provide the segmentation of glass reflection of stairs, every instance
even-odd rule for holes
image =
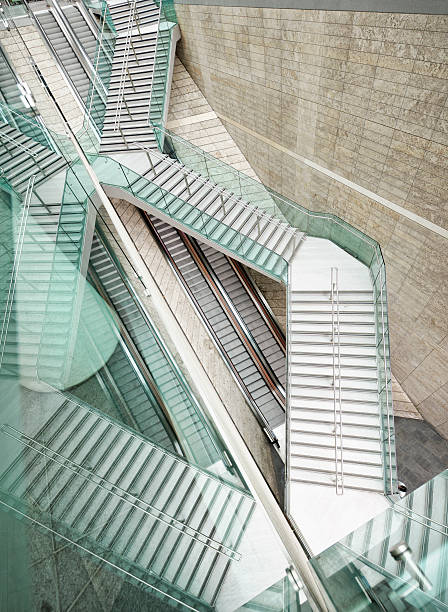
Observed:
[[[25,434],[8,425],[1,427],[2,449],[8,449],[9,464],[0,477],[0,493],[2,501],[88,550],[136,576],[142,581],[176,597],[198,610],[208,610],[213,606],[232,560],[238,560],[240,556],[236,550],[251,514],[254,502],[249,495],[196,468],[95,412],[87,406],[65,400],[37,432]]]
[[[101,284],[103,290],[144,361],[157,388],[184,446],[190,451],[190,456],[198,465],[209,466],[219,460],[219,455],[211,441],[210,435],[188,393],[181,383],[157,335],[140,304],[130,292],[125,281],[126,276],[113,255],[104,239],[100,240],[99,235],[95,235],[93,239],[90,262],[98,280]]]
[[[255,612],[283,612],[283,580],[280,580],[242,606],[241,606],[240,610],[247,610]]]

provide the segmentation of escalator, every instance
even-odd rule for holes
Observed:
[[[286,374],[285,339],[268,306],[262,299],[241,265],[215,249],[190,237],[151,215],[144,217],[154,237],[162,249],[187,292],[224,358],[264,429],[272,441],[277,441],[273,430],[285,422],[285,396]]]

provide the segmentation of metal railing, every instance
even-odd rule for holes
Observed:
[[[211,443],[216,453],[228,467],[236,468],[229,460],[222,447],[203,415],[202,410],[190,390],[180,370],[168,351],[168,349],[158,334],[155,333],[155,328],[147,310],[132,284],[129,280],[117,255],[111,247],[102,229],[97,227],[97,235],[100,241],[114,265],[116,270],[128,292],[129,296],[141,315],[147,326],[153,333],[155,339],[167,361],[173,369],[180,384],[184,392],[188,397],[195,409],[196,413],[208,435]],[[180,430],[172,416],[167,410],[162,396],[160,404],[165,413],[165,415],[180,441],[182,438]],[[150,389],[159,396],[159,392],[154,381]],[[147,367],[143,357],[143,362],[145,370]],[[110,233],[110,228],[105,224],[107,228]],[[104,217],[101,222],[105,223]]]
[[[149,100],[148,115],[147,119],[148,125],[151,123],[151,106],[153,97],[153,93],[155,81],[156,69],[156,61],[158,49],[161,44],[160,27],[162,8],[163,0],[159,0],[159,9],[157,19],[157,31],[159,34],[157,37],[156,46],[156,50],[153,64],[153,68],[151,78],[151,87]]]
[[[269,196],[269,212],[281,222],[287,222],[293,230],[303,232],[312,237],[324,238],[333,242],[368,267],[374,292],[375,320],[379,402],[383,459],[383,475],[385,492],[390,495],[397,491],[398,480],[396,471],[392,392],[391,384],[387,306],[386,269],[380,246],[376,241],[334,214],[309,210],[300,204],[283,196],[249,176],[211,155],[190,142],[161,127],[153,126],[155,132],[163,135],[163,140],[168,143],[180,162],[189,164],[191,159],[196,161],[210,179],[219,182],[218,174],[225,174],[227,184],[233,181],[234,189],[240,193],[243,199],[246,190],[264,190]],[[188,151],[184,158],[183,151]]]
[[[136,15],[136,0],[130,0],[129,4],[130,8],[126,30],[123,59],[121,66],[121,70],[118,91],[118,96],[115,111],[113,127],[114,132],[120,131],[120,126],[123,103],[125,104],[129,115],[130,113],[125,100],[124,95],[126,79],[126,73],[133,87],[132,79],[130,75],[128,66],[129,60],[129,55],[132,43],[133,27]]]
[[[131,506],[143,514],[149,515],[173,529],[185,535],[220,554],[235,560],[241,560],[241,554],[231,547],[205,534],[193,527],[151,504],[141,499],[134,493],[130,492],[98,475],[90,469],[79,464],[55,450],[45,445],[9,424],[3,424],[0,428],[0,432],[14,439],[45,458],[59,467],[72,472],[73,476],[92,483],[98,486],[103,490],[124,501],[125,505]],[[146,444],[160,454],[166,454],[164,450],[145,440]],[[219,485],[225,488],[231,488],[220,481]],[[186,465],[195,471],[195,466]],[[171,459],[176,459],[174,455],[170,455]],[[245,494],[238,492],[245,497]]]
[[[233,377],[268,439],[276,448],[280,447],[279,441],[271,426],[265,416],[256,403],[250,392],[247,388],[236,367],[225,351],[217,334],[203,310],[199,305],[195,296],[175,262],[171,254],[164,244],[150,219],[146,218],[152,234],[156,239],[168,263],[184,287],[196,311],[207,328],[215,346],[229,369]],[[225,311],[225,306],[220,302]],[[207,270],[203,273],[207,276]],[[231,312],[235,312],[234,307]],[[246,326],[245,329],[250,333]],[[284,397],[284,389],[282,394]],[[283,401],[282,408],[284,408]]]
[[[86,116],[84,124],[89,124],[92,118],[92,109],[94,105],[94,101],[97,90],[97,82],[101,82],[102,85],[106,90],[107,95],[108,81],[104,84],[100,71],[106,58],[109,66],[108,72],[109,78],[110,75],[113,59],[110,55],[109,49],[106,48],[105,39],[106,26],[108,26],[108,20],[107,18],[109,9],[107,3],[103,2],[101,6],[100,28],[98,36],[96,31],[92,29],[97,40],[97,46],[95,54],[94,69],[93,76],[88,97],[88,102],[86,110]],[[82,3],[81,5],[86,15],[84,17],[90,28],[91,24],[87,21],[87,15],[91,15]],[[106,101],[100,100],[104,103],[104,111],[106,108]]]
[[[333,389],[334,435],[335,479],[336,493],[341,496],[344,491],[344,472],[343,449],[342,397],[341,386],[341,359],[340,336],[340,316],[339,289],[338,268],[332,266],[331,271],[331,310],[332,330],[331,334],[332,344],[332,385]]]

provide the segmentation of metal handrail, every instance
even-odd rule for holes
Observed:
[[[0,432],[18,441],[61,467],[69,470],[78,476],[91,481],[113,495],[121,499],[126,503],[149,515],[207,547],[218,553],[236,560],[241,559],[241,554],[232,548],[206,535],[164,511],[141,499],[136,495],[120,487],[95,473],[90,469],[79,464],[7,423],[4,423],[0,428]],[[194,533],[189,533],[188,530]]]
[[[332,266],[331,271],[331,295],[332,343],[333,399],[334,421],[334,440],[336,487],[336,494],[341,496],[344,492],[344,473],[343,450],[343,438],[342,415],[341,370],[340,335],[340,314],[339,293],[338,268]]]
[[[154,57],[153,67],[151,79],[151,84],[149,101],[148,110],[148,126],[150,123],[150,117],[151,109],[152,97],[154,86],[154,80],[156,67],[157,53],[161,39],[160,35],[158,34],[156,43],[156,47]],[[159,0],[159,8],[157,20],[157,31],[159,34],[160,27],[160,23],[161,15],[163,0]]]
[[[16,146],[21,149],[28,155],[36,159],[39,155],[37,153],[33,153],[32,150],[27,147],[26,147],[10,136],[2,132],[0,132],[0,138],[12,143]]]
[[[92,91],[90,92],[90,96],[89,105],[87,111],[87,120],[90,121],[93,102],[94,96],[95,84],[97,80],[101,82],[104,85],[99,75],[99,65],[102,51],[108,55],[103,45],[103,40],[106,22],[106,18],[107,4],[103,4],[103,9],[101,15],[101,27],[100,31],[99,38],[97,36],[97,43],[96,56],[95,60],[93,77],[92,86]],[[80,5],[84,7],[84,3]]]
[[[223,452],[207,422],[203,416],[203,412],[194,395],[189,388],[179,367],[176,362],[171,356],[169,351],[159,334],[154,334],[157,343],[176,374],[176,377],[183,390],[191,401],[197,412],[197,414],[208,434],[211,442],[217,454],[223,461],[227,465],[231,463],[225,455],[223,457]],[[122,265],[114,251],[110,247],[107,239],[103,231],[99,228],[102,241],[120,276],[128,291],[130,296],[144,319],[150,330],[154,330],[155,328],[145,306],[136,291],[123,269]],[[111,231],[103,217],[101,219],[107,228],[109,232]],[[234,467],[233,462],[230,466]]]
[[[127,24],[126,34],[123,58],[121,68],[120,79],[118,91],[118,95],[114,117],[113,130],[115,132],[120,131],[121,115],[124,99],[124,95],[126,72],[129,74],[128,67],[130,47],[131,47],[132,29],[135,18],[136,0],[131,0],[129,4],[130,8],[129,16]]]
[[[262,413],[244,384],[237,370],[234,365],[223,350],[222,345],[215,331],[199,306],[192,292],[171,256],[168,250],[161,240],[151,221],[146,217],[148,222],[150,231],[156,238],[168,263],[182,284],[191,302],[203,321],[219,353],[228,367],[238,386],[252,410],[255,417],[265,433],[270,443],[279,449],[279,441],[263,413]]]
[[[137,576],[133,573],[114,563],[105,557],[95,553],[87,547],[80,544],[79,541],[85,538],[90,532],[82,534],[77,540],[71,539],[62,533],[57,531],[53,528],[20,510],[15,506],[11,505],[0,499],[0,504],[14,513],[27,519],[26,521],[38,526],[42,530],[48,531],[55,536],[56,540],[62,540],[79,549],[84,553],[88,555],[121,573],[147,588],[161,594],[163,597],[168,599],[193,612],[199,612],[198,608],[193,607],[159,588]],[[110,552],[106,549],[103,544],[103,551]],[[195,596],[190,596],[193,600]]]
[[[394,493],[394,482],[392,470],[392,446],[390,422],[391,416],[391,409],[390,405],[391,401],[389,391],[386,352],[385,327],[384,299],[383,296],[383,272],[381,266],[379,271],[380,277],[380,288],[381,310],[381,322],[382,320],[381,329],[382,343],[384,355],[383,354],[384,367],[386,407],[387,421],[387,433],[388,453],[389,465],[388,469],[389,473],[389,479],[390,493]],[[387,479],[387,470],[385,470],[385,479]]]
[[[381,301],[381,309],[380,313],[381,321],[380,330],[377,329],[384,350],[383,365],[378,364],[379,368],[384,367],[386,407],[387,424],[385,428],[383,418],[381,424],[382,430],[386,429],[386,436],[382,438],[387,441],[388,448],[387,453],[389,460],[389,466],[383,465],[385,485],[388,481],[390,493],[394,493],[394,476],[392,448],[393,442],[391,430],[392,410],[393,401],[387,384],[388,376],[388,362],[386,340],[387,333],[384,293],[383,286],[385,282],[384,263],[379,245],[371,238],[342,220],[335,215],[311,211],[300,205],[267,188],[266,188],[278,207],[277,202],[283,204],[289,209],[297,210],[311,219],[327,221],[344,230],[363,243],[371,249],[372,253],[370,264],[366,264],[369,268],[371,278],[374,286],[379,276],[380,284],[379,294]],[[195,151],[212,162],[221,164],[234,174],[240,176],[245,180],[251,180],[255,183],[259,182],[222,161],[182,138],[159,126],[152,125],[153,129],[162,133],[174,141],[180,141],[182,145]],[[374,261],[379,269],[375,277],[371,268]],[[374,306],[378,310],[376,302]]]
[[[95,69],[83,46],[79,40],[77,35],[71,26],[70,23],[59,5],[58,0],[49,0],[52,6],[53,10],[51,11],[69,44],[86,72],[91,80],[95,78]],[[104,103],[106,103],[107,95],[107,91],[101,79],[98,81],[99,85],[97,91]]]

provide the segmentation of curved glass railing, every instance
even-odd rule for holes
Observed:
[[[254,598],[269,601],[278,591],[277,583],[281,582],[287,609],[293,611],[306,610],[306,598],[299,579],[285,583],[285,577],[291,575],[288,560],[259,509],[254,519],[255,502],[246,491],[164,449],[86,403],[68,398],[50,387],[32,388],[19,373],[1,367],[0,372],[0,392],[3,399],[0,422],[0,542],[8,554],[8,565],[0,574],[1,593],[9,606],[24,605],[26,610],[42,609],[61,598],[94,608],[96,594],[86,588],[92,580],[104,580],[108,586],[104,593],[103,607],[110,606],[116,594],[111,592],[111,585],[146,609],[154,609],[211,611],[223,602],[226,610],[246,609]],[[45,602],[36,586],[41,568],[57,563],[59,582],[46,582]],[[253,559],[268,557],[271,562],[264,572],[254,566]],[[48,544],[56,554],[48,555]]]
[[[95,216],[101,217],[90,197],[94,187],[81,162],[71,162],[60,154],[60,158],[65,162],[66,179],[61,194],[63,203],[58,209],[58,216],[55,220],[56,236],[46,235],[31,217],[28,228],[29,240],[35,252],[35,265],[45,269],[46,294],[42,296],[44,310],[39,319],[38,347],[35,351],[35,377],[60,389],[79,387],[78,393],[83,393],[81,385],[102,368],[116,350],[116,346],[121,336],[117,317],[108,315],[104,321],[100,312],[104,302],[86,279],[89,266],[88,256],[90,245],[85,243],[86,237],[90,242]],[[194,462],[206,468],[212,466],[235,482],[241,482],[238,471],[213,427],[208,421],[189,388],[183,376],[147,315],[139,304],[139,315],[146,334],[143,339],[140,332],[133,341],[151,375],[167,413],[168,421],[172,420],[183,452]],[[52,197],[57,198],[58,178],[53,189],[44,186],[36,192],[43,205],[52,204]],[[128,262],[113,234],[108,234],[115,250]],[[73,153],[69,143],[58,137],[61,144],[60,151]],[[31,286],[28,282],[24,287],[23,302],[27,305]],[[130,285],[123,285],[123,290],[129,293]],[[27,343],[26,327],[22,342]],[[141,380],[136,380],[137,387],[141,385]],[[103,219],[106,228],[108,221]],[[116,259],[114,265],[120,265]]]

